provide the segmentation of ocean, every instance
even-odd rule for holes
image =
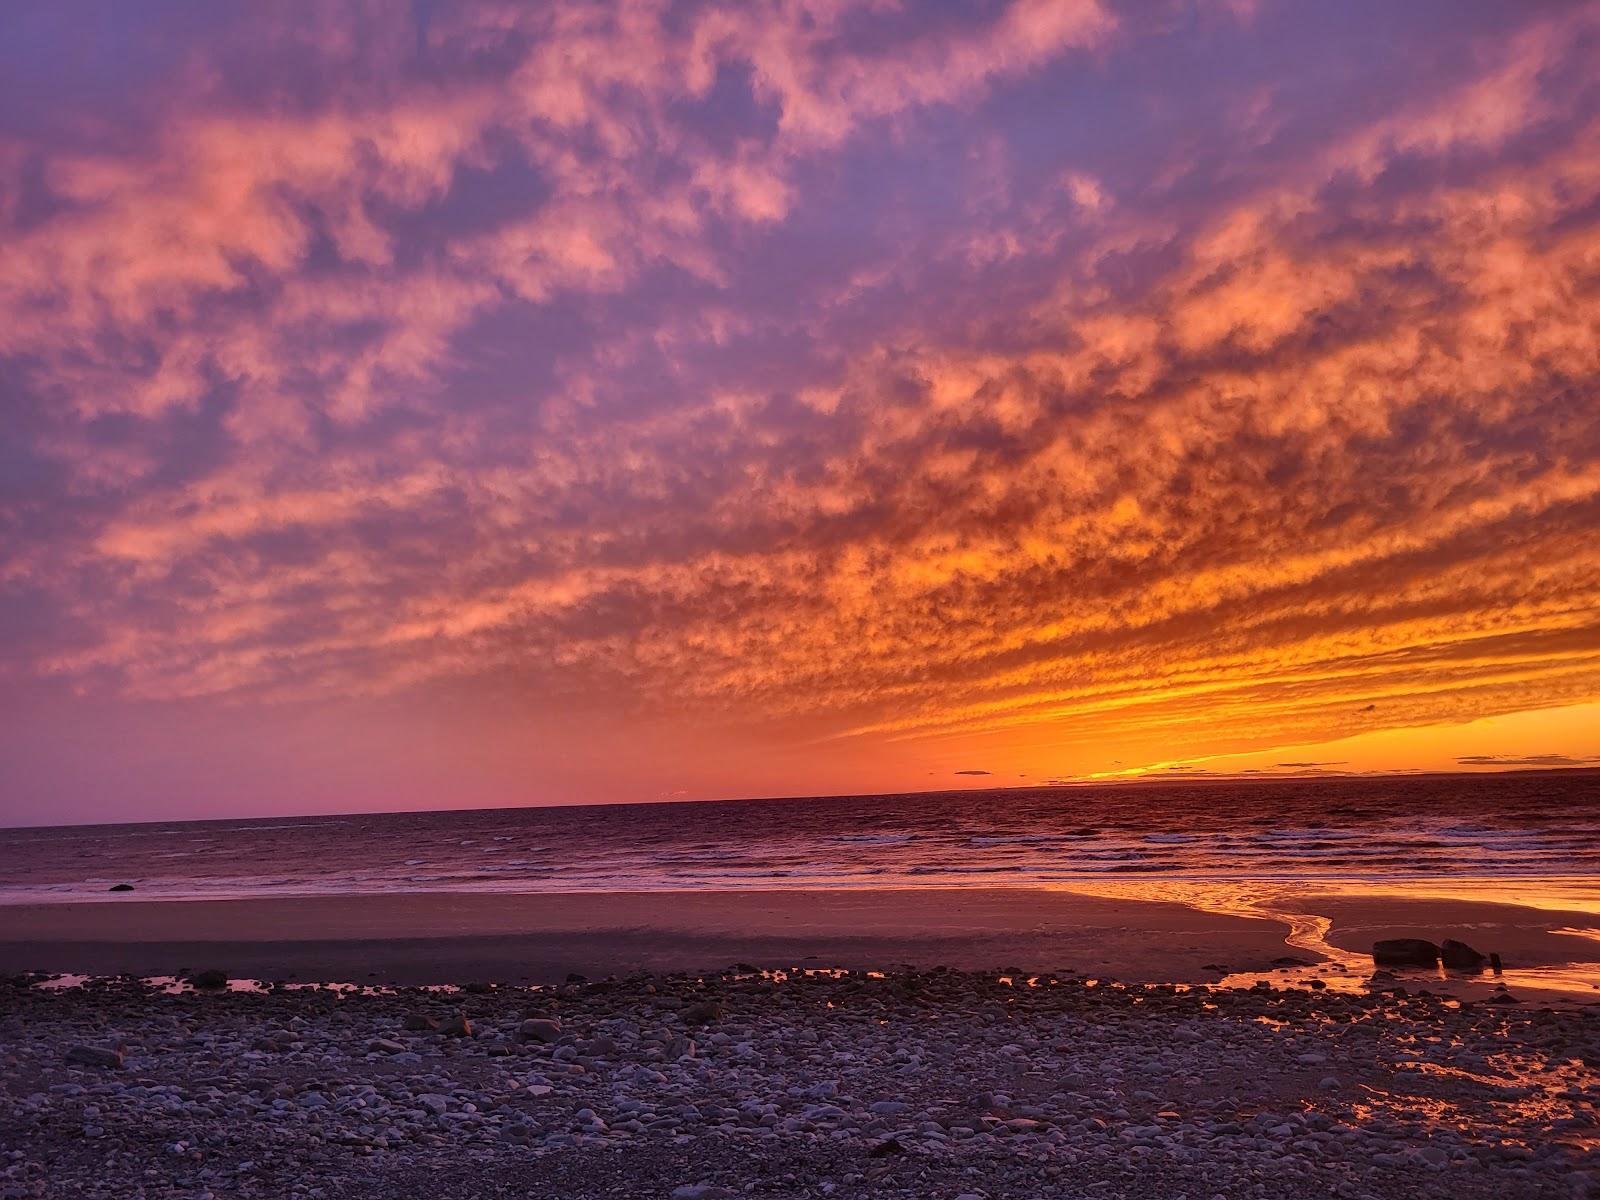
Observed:
[[[1286,781],[1149,783],[918,794],[549,808],[523,808],[20,829],[0,831],[0,903],[118,900],[112,885],[131,884],[138,899],[192,899],[416,892],[532,892],[1010,886],[1058,885],[1098,890],[1117,881],[1382,884],[1393,881],[1562,881],[1568,890],[1600,892],[1600,772],[1531,772],[1499,775],[1354,777]]]

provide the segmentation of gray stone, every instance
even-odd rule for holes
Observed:
[[[720,1003],[715,1001],[705,1000],[696,1002],[685,1007],[681,1013],[682,1020],[687,1024],[698,1025],[704,1025],[720,1019],[724,1008]]]
[[[75,1044],[68,1048],[64,1055],[67,1061],[84,1065],[115,1069],[122,1067],[124,1060],[123,1052],[119,1049],[79,1044]]]

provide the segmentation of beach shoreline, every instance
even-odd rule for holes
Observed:
[[[1460,938],[1501,956],[1513,971],[1545,972],[1548,986],[1583,992],[1600,981],[1600,941],[1576,931],[1597,923],[1591,912],[1438,897],[1186,889],[1165,885],[1110,895],[1036,888],[647,892],[509,894],[437,893],[224,900],[9,905],[5,908],[0,971],[156,976],[215,969],[234,977],[394,984],[553,983],[575,974],[594,979],[640,971],[716,972],[738,962],[769,969],[805,965],[863,970],[903,966],[1057,973],[1145,982],[1200,983],[1294,965],[1360,975],[1374,939],[1390,937]],[[1525,986],[1544,986],[1529,974],[1512,977]],[[1489,985],[1486,977],[1440,983]]]

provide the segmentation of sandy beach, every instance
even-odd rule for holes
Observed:
[[[0,970],[165,976],[215,968],[238,978],[403,984],[561,982],[571,973],[596,978],[642,971],[714,972],[738,962],[773,968],[797,963],[856,969],[946,966],[964,970],[1011,969],[1147,982],[1210,982],[1227,975],[1272,971],[1290,960],[1360,973],[1374,940],[1393,937],[1460,938],[1500,954],[1511,971],[1569,972],[1574,987],[1600,984],[1600,940],[1571,930],[1593,929],[1598,918],[1587,912],[1424,896],[1327,894],[1241,899],[1230,892],[1183,891],[1186,902],[1031,888],[990,888],[496,895],[433,893],[176,902],[118,898],[107,902],[1,906]]]
[[[1270,920],[1201,912],[1184,905],[1030,889],[938,890],[896,889],[875,891],[621,893],[518,895],[416,894],[163,903],[122,900],[112,903],[8,906],[1,909],[0,969],[157,975],[216,967],[236,976],[424,984],[476,980],[552,983],[572,972],[595,978],[634,971],[717,970],[739,961],[767,967],[802,962],[862,969],[904,964],[978,969],[1009,966],[1153,980],[1203,978],[1210,963],[1241,969],[1265,968],[1286,952],[1282,927]]]
[[[112,900],[0,907],[0,1131],[8,1147],[0,1189],[5,1200],[390,1197],[728,1200],[747,1195],[898,1198],[1034,1195],[1509,1198],[1582,1197],[1599,1174],[1600,969],[1586,911],[1439,897],[1162,886],[1109,895],[1027,888],[488,895],[426,894],[193,901]],[[1506,959],[1505,975],[1373,969],[1370,942],[1387,937],[1463,937]],[[229,976],[226,988],[139,979],[203,971]]]

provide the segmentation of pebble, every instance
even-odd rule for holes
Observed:
[[[1447,1005],[1436,999],[1299,990],[1199,993],[1071,982],[1034,988],[1003,986],[987,975],[942,972],[770,982],[746,972],[734,979],[659,977],[530,993],[501,986],[470,997],[442,1023],[443,999],[418,990],[337,998],[312,992],[160,996],[126,981],[51,992],[0,980],[0,1129],[22,1131],[23,1159],[0,1159],[0,1197],[117,1196],[118,1172],[135,1171],[143,1195],[355,1196],[338,1182],[394,1164],[445,1162],[466,1171],[569,1155],[682,1151],[676,1173],[641,1180],[625,1194],[712,1198],[758,1193],[852,1197],[1074,1195],[1093,1198],[1321,1195],[1472,1199],[1582,1195],[1578,1180],[1596,1172],[1596,1014]],[[122,1060],[97,1041],[126,1043],[138,1072],[74,1072],[89,1051]],[[811,1181],[787,1183],[763,1174],[770,1159]],[[521,1011],[532,994],[549,1003],[544,1015]],[[1338,1067],[1311,1087],[1307,1066]]]

